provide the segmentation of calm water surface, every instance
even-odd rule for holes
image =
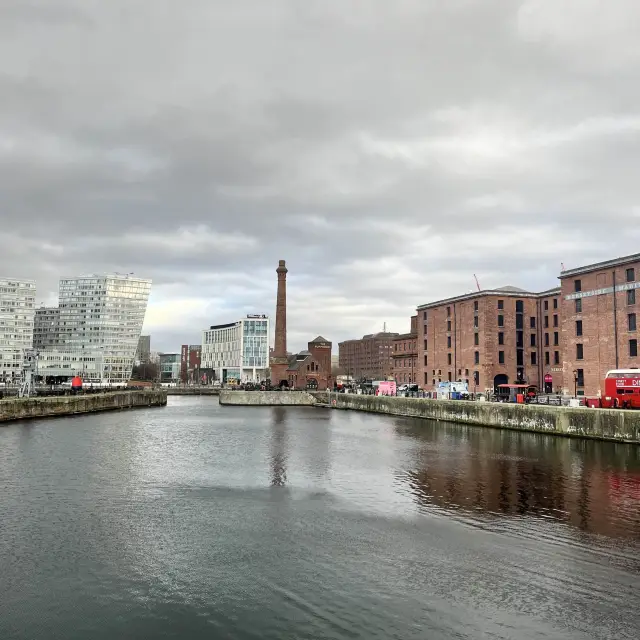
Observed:
[[[171,398],[168,408],[13,424],[0,429],[0,639],[40,639],[97,640],[121,638],[240,639],[526,639],[639,638],[640,621],[640,447],[598,443],[313,408],[224,408],[211,398]]]

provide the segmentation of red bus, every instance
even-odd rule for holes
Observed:
[[[592,407],[613,408],[624,408],[629,409],[636,408],[640,408],[640,369],[617,369],[608,371],[605,376],[604,383],[604,394],[599,398],[591,398],[587,399],[587,405]]]

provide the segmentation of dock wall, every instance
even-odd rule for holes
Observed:
[[[221,405],[238,406],[314,406],[317,402],[314,396],[309,393],[302,391],[238,391],[222,390],[220,394],[219,401]]]
[[[136,408],[162,406],[167,405],[167,393],[163,390],[146,390],[142,391],[121,391],[96,394],[46,397],[21,398],[15,397],[0,400],[0,423],[17,420],[80,414],[96,412]]]
[[[612,409],[599,409],[510,404],[485,402],[434,400],[399,397],[386,397],[336,393],[317,392],[312,394],[319,403],[327,404],[338,409],[346,409],[391,415],[421,418],[491,427],[606,440],[640,443],[640,411]]]
[[[216,389],[209,387],[195,387],[188,387],[184,388],[174,387],[175,388],[170,387],[165,389],[167,395],[190,395],[188,396],[195,395],[199,396],[201,395],[216,396],[220,394],[220,389]]]

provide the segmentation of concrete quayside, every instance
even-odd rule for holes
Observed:
[[[169,387],[165,389],[167,395],[210,395],[220,395],[220,389],[209,386],[191,386],[189,387]]]
[[[251,406],[316,406],[442,421],[549,434],[640,444],[640,411],[613,409],[596,409],[580,407],[570,407],[424,399],[384,396],[375,396],[327,392],[223,391],[220,395],[220,405]]]
[[[81,394],[66,396],[57,396],[22,398],[14,397],[0,400],[0,423],[18,420],[72,415],[106,411],[163,406],[167,405],[167,394],[165,390],[152,389],[154,390],[130,391],[131,390],[91,394]]]
[[[578,437],[640,444],[640,411],[613,409],[598,409],[579,407],[571,407],[442,400],[332,393],[313,393],[318,402],[340,409],[348,409],[383,414],[427,419],[557,435]]]
[[[319,401],[312,393],[301,391],[241,391],[221,390],[219,398],[220,405],[241,406],[312,406],[317,405]]]

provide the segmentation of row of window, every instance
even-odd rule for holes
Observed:
[[[630,339],[628,342],[628,352],[630,357],[637,357],[638,353],[638,339]],[[584,360],[584,345],[581,343],[576,343],[576,360]]]
[[[521,314],[516,315],[516,329],[523,329],[523,319]],[[497,327],[505,327],[504,314],[499,314],[497,317]],[[559,316],[555,313],[553,316],[553,327],[559,327]],[[535,316],[530,316],[530,328],[536,328],[536,320]],[[479,320],[478,316],[474,316],[474,320],[473,324],[474,328],[479,328]],[[544,316],[544,328],[549,328],[549,316]],[[452,328],[452,324],[451,320],[447,320],[447,331],[451,332]],[[426,332],[426,325],[425,330]]]
[[[480,380],[479,371],[473,371],[473,384],[477,386]],[[469,370],[465,368],[465,374],[467,377],[465,380],[466,384],[469,385]],[[427,385],[428,383],[428,375],[426,371],[424,374],[424,384]],[[452,372],[449,371],[447,375],[450,383],[453,379]],[[438,372],[438,382],[442,382],[441,373],[441,369]],[[436,379],[437,378],[433,377],[431,383],[434,387],[436,384]],[[458,370],[459,375],[458,379],[461,379],[461,370]],[[433,370],[433,376],[435,376],[435,370]]]
[[[409,347],[407,350],[407,343],[402,343],[402,347],[399,351],[410,351],[415,350],[416,346],[415,342],[411,343],[409,343],[408,346]],[[394,345],[394,351],[398,353],[398,343],[397,343],[395,344]]]
[[[637,331],[637,318],[635,313],[630,313],[627,317],[627,321],[628,331]],[[576,320],[575,325],[575,331],[577,338],[583,335],[583,320]]]
[[[516,300],[516,313],[524,313],[524,302],[521,300]],[[497,310],[504,310],[504,300],[497,300]],[[474,300],[474,312],[478,314],[479,308],[479,302]],[[558,299],[554,297],[553,302],[553,308],[558,310]],[[447,318],[451,317],[451,308],[449,305],[446,309]],[[549,308],[549,301],[545,299],[544,304],[544,308],[546,312]],[[427,311],[424,311],[423,315],[423,319],[427,321]],[[536,321],[533,317],[531,321]]]
[[[636,289],[631,289],[627,291],[627,305],[636,305]],[[626,277],[628,282],[635,282],[635,269],[627,269]],[[582,298],[578,298],[574,301],[576,313],[582,313]],[[516,301],[516,313],[523,313],[523,301]],[[580,280],[575,280],[575,292],[582,292]],[[498,315],[498,326],[504,326],[504,315]],[[498,300],[497,306],[498,310],[504,310],[504,300]],[[553,298],[553,309],[558,309],[558,298]],[[530,317],[530,324],[531,328],[535,328],[535,317]],[[549,300],[544,300],[544,310],[549,311]],[[558,316],[554,313],[554,326],[558,327]],[[478,313],[478,301],[474,301],[474,311]],[[478,328],[478,317],[474,316],[474,326]],[[447,330],[451,331],[451,321],[447,320]],[[451,307],[446,308],[448,319],[451,314]],[[545,327],[549,327],[548,320],[548,316],[545,316]],[[423,311],[423,319],[427,321],[427,311]]]

